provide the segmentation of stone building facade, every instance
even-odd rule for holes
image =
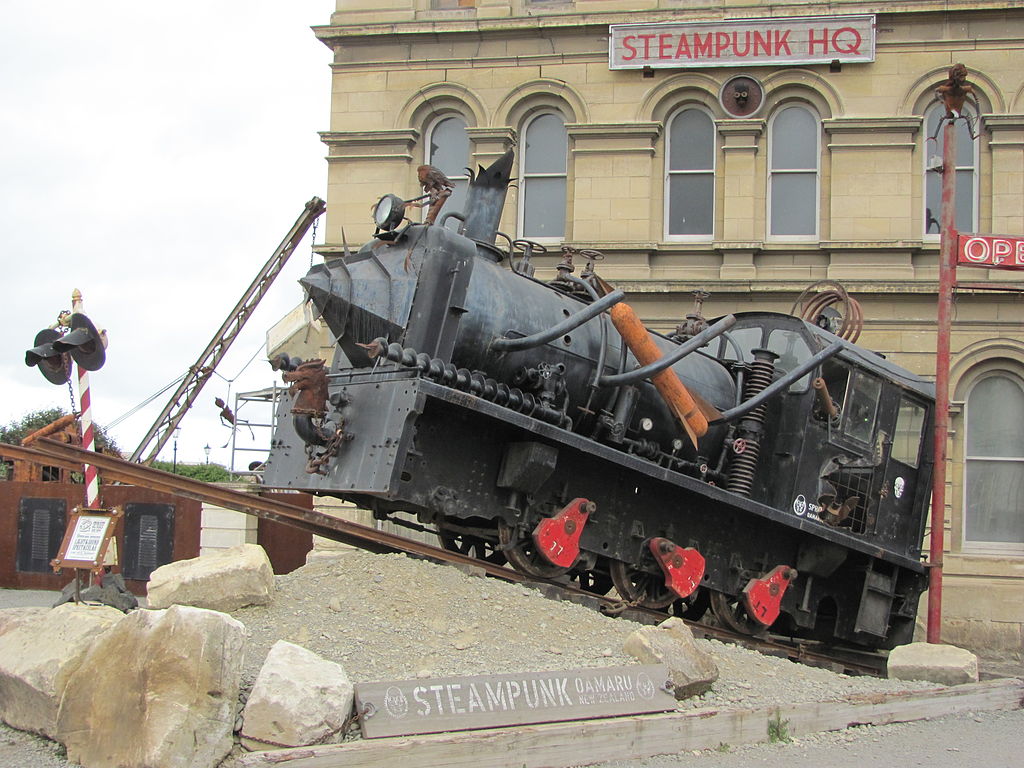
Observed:
[[[789,312],[802,289],[820,280],[838,280],[864,307],[862,344],[919,373],[934,376],[940,199],[936,160],[942,156],[936,88],[956,61],[966,65],[977,96],[957,125],[957,228],[964,232],[1024,234],[1024,1],[963,0],[883,2],[786,0],[339,0],[329,25],[315,28],[316,36],[334,52],[331,123],[321,136],[328,150],[327,256],[364,240],[373,233],[368,207],[387,191],[409,199],[417,195],[416,166],[435,164],[464,186],[468,171],[516,147],[517,166],[502,228],[511,238],[529,238],[549,248],[537,265],[551,270],[561,243],[603,251],[599,274],[626,292],[650,328],[670,331],[692,309],[694,290],[711,292],[703,311],[708,317],[754,308]],[[1020,272],[960,268],[958,277],[977,286],[956,292],[952,338],[952,429],[946,516],[944,640],[1019,656],[1024,634],[1024,297],[1011,289]],[[446,208],[458,210],[458,191]]]

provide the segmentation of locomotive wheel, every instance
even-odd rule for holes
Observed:
[[[619,594],[624,600],[630,603],[653,609],[663,609],[678,599],[677,595],[665,586],[662,573],[652,573],[636,569],[621,561],[611,560],[609,567],[611,580]]]
[[[466,534],[457,533],[441,530],[438,534],[442,547],[447,550],[472,557],[476,559],[499,565],[507,564],[507,560],[503,552],[495,548],[495,544],[482,538]]]
[[[696,621],[700,620],[706,613],[710,605],[710,592],[708,589],[701,587],[690,597],[676,602],[673,607],[673,614],[687,620]]]
[[[581,589],[588,592],[604,596],[611,590],[614,585],[609,575],[599,571],[589,570],[576,574],[576,578],[579,583]]]
[[[713,590],[710,594],[710,606],[712,613],[723,627],[747,635],[755,635],[764,632],[767,628],[750,618],[738,598]]]
[[[515,527],[499,520],[498,525],[499,540],[503,551],[513,569],[523,574],[534,578],[547,579],[554,579],[569,572],[571,567],[563,567],[551,564],[544,556],[537,551],[531,536],[521,537],[517,535]]]

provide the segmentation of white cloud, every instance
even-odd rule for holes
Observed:
[[[162,3],[121,0],[39,0],[6,5],[0,34],[0,263],[6,287],[0,377],[0,423],[7,423],[36,408],[69,405],[68,389],[55,387],[23,363],[36,332],[54,321],[76,287],[84,294],[85,312],[110,335],[106,366],[91,375],[95,420],[109,423],[184,372],[196,359],[312,195],[326,196],[326,163],[317,132],[329,127],[330,53],[309,28],[329,23],[332,0],[227,0]],[[308,235],[184,420],[178,446],[178,460],[204,461],[202,446],[212,445],[211,461],[228,462],[228,429],[220,425],[212,398],[272,385],[276,377],[259,357],[239,376],[241,369],[262,344],[267,328],[303,298],[296,281],[309,267]],[[166,399],[158,397],[153,406],[111,431],[122,448],[133,450]]]

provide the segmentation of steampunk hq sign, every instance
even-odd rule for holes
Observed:
[[[668,671],[663,665],[632,665],[625,667],[419,680],[361,684],[356,686],[355,704],[365,738],[465,730],[503,726],[585,719],[631,714],[672,711],[677,704],[668,687]]]
[[[610,26],[609,45],[609,69],[706,67],[721,66],[756,66],[842,62],[870,62],[875,60],[875,15],[825,16],[680,23],[641,23]]]

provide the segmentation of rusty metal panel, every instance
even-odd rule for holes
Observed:
[[[360,684],[355,687],[356,707],[364,737],[372,738],[423,733],[433,733],[668,711],[676,709],[676,699],[667,689],[668,673],[664,665],[632,665],[623,667],[473,676]]]

